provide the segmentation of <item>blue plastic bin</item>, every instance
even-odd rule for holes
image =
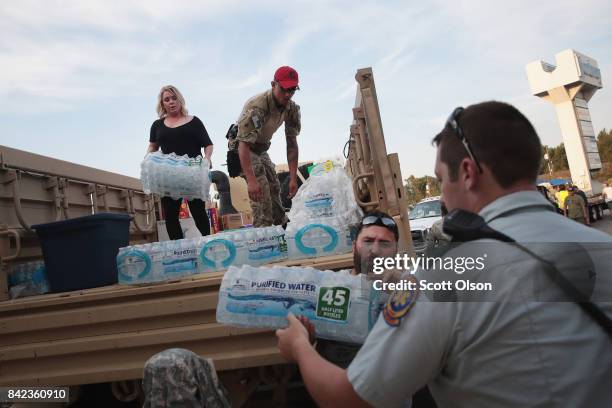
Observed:
[[[118,275],[117,271],[116,258],[119,248],[129,245],[129,231],[130,217],[126,214],[100,213],[94,215],[32,226],[36,231],[40,241],[47,271],[47,275],[51,292],[63,292],[104,286],[116,283]]]

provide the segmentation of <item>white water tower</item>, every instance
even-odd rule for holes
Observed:
[[[594,130],[592,125],[588,107],[588,102],[597,90],[602,88],[601,73],[595,60],[571,49],[567,49],[555,55],[556,66],[542,61],[535,61],[527,64],[526,69],[531,90],[534,95],[554,104],[560,125],[568,161],[573,182],[588,195],[599,194],[603,188],[600,183],[592,179],[593,174],[599,171],[602,167]]]

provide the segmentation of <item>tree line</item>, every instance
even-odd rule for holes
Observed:
[[[541,161],[540,174],[547,174],[569,169],[565,148],[563,142],[557,146],[551,147],[544,144],[542,151],[542,157]],[[612,177],[612,129],[608,131],[604,128],[597,134],[597,143],[602,165],[602,170],[594,177],[600,181],[605,181]]]
[[[405,195],[409,205],[415,204],[425,198],[440,195],[440,184],[436,177],[429,176],[417,177],[410,175],[405,181],[404,190],[405,188]]]

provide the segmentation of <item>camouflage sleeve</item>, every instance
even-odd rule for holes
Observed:
[[[247,108],[237,122],[238,127],[237,140],[250,143],[255,143],[259,136],[264,122],[264,112],[256,108]]]
[[[301,116],[300,109],[299,105],[295,104],[288,114],[287,118],[285,120],[285,132],[286,136],[291,137],[298,136],[301,130]]]

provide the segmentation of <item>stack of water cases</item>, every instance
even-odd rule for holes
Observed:
[[[359,223],[363,213],[354,198],[351,179],[338,162],[326,161],[315,166],[311,171],[310,176],[298,191],[292,202],[292,206],[289,216],[290,221],[286,230],[289,258],[296,259],[346,253],[351,251],[352,241],[350,230],[350,226]]]
[[[9,294],[11,298],[15,298],[43,294],[49,292],[49,286],[46,273],[45,265],[43,261],[34,261],[36,262],[31,262],[16,264],[11,267],[11,272],[9,275]]]
[[[180,278],[192,274],[224,270],[233,265],[259,265],[282,260],[287,258],[287,246],[283,229],[279,226],[259,228],[252,228],[225,232],[209,236],[192,239],[158,242],[121,248],[117,256],[118,278],[119,282],[125,284],[135,284],[156,282]]]
[[[249,228],[225,232],[209,237],[202,238],[202,244],[199,248],[199,257],[202,272],[224,270],[233,265],[249,265],[256,266],[287,259],[288,250],[284,230],[280,225],[260,228]]]
[[[210,186],[209,171],[209,162],[201,156],[195,158],[191,158],[186,155],[180,156],[173,153],[169,154],[164,154],[159,151],[147,154],[141,165],[141,178],[144,192],[148,194],[153,193],[178,199],[182,197],[186,199],[208,199]]]
[[[308,317],[316,327],[317,337],[353,343],[362,343],[367,335],[370,321],[369,314],[379,312],[370,306],[370,286],[365,280],[365,275],[353,276],[346,272],[320,271],[312,268],[292,267],[260,267],[244,266],[240,268],[232,267],[225,273],[220,290],[216,316],[219,323],[240,327],[271,328],[286,327],[287,321],[286,317],[289,312]]]

